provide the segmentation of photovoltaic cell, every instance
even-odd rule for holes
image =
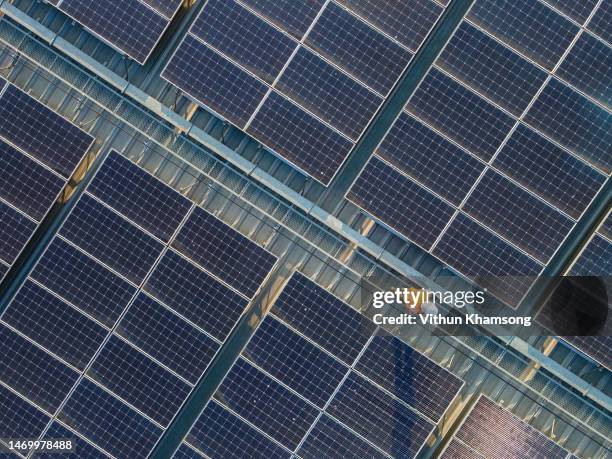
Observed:
[[[432,68],[406,105],[408,110],[481,158],[488,161],[495,152],[515,122],[511,117],[487,102],[438,70]]]
[[[41,434],[49,419],[46,415],[0,384],[0,434],[3,439],[20,438],[37,438]]]
[[[209,0],[190,29],[191,33],[200,38],[220,52],[254,74],[271,84],[279,73],[297,46],[296,42],[247,10],[232,0]]]
[[[608,276],[612,275],[612,243],[596,233],[573,265],[570,271],[570,275],[589,276]]]
[[[580,23],[583,24],[589,16],[591,12],[598,2],[598,0],[546,0],[546,2],[568,16]]]
[[[494,166],[508,175],[522,185],[573,217],[578,218],[603,184],[606,176],[584,163],[524,125],[520,124],[510,137],[493,162]]]
[[[363,354],[359,359],[355,368],[370,379],[436,422],[440,419],[459,391],[463,384],[461,380],[397,338],[384,332],[381,332],[374,336]]]
[[[608,237],[608,239],[612,239],[612,213],[610,213],[605,221],[604,221],[599,229],[599,232],[604,235]]]
[[[15,209],[0,201],[0,222],[3,222],[0,226],[0,259],[9,265],[13,263],[36,229],[36,223],[26,217]]]
[[[191,207],[190,201],[144,170],[135,166],[131,161],[116,152],[112,151],[88,187],[89,192],[119,212],[126,217],[165,242],[169,240]]]
[[[141,0],[150,6],[155,10],[168,18],[172,18],[177,10],[182,4],[182,0]]]
[[[448,43],[437,61],[437,65],[445,70],[489,99],[497,103],[515,115],[520,116],[543,83],[546,78],[546,72],[529,62],[466,22],[462,22],[451,39]]]
[[[234,230],[218,219],[203,209],[198,207],[192,213],[176,237],[173,246],[182,253],[197,263],[209,272],[231,285],[246,296],[251,297],[255,294],[277,261],[275,256],[246,237]]]
[[[590,96],[609,107],[612,107],[612,95],[610,89],[612,85],[612,49],[604,43],[587,33],[583,33],[563,61],[556,74],[563,79]]]
[[[290,33],[298,39],[302,37],[316,17],[326,0],[306,0],[298,2],[291,0],[241,0],[242,4],[246,5],[273,23],[278,27]]]
[[[0,282],[8,271],[9,267],[2,262],[0,260]]]
[[[468,18],[516,50],[548,69],[552,69],[568,47],[580,28],[537,0],[481,0],[474,3],[468,14]]]
[[[217,403],[211,400],[194,425],[186,438],[190,445],[201,451],[209,457],[218,457],[240,459],[245,457],[261,459],[277,459],[288,458],[292,455],[260,432],[243,421]]]
[[[525,117],[525,121],[595,165],[609,173],[612,169],[612,152],[610,148],[612,144],[612,115],[607,111],[597,106],[553,77],[548,83]]]
[[[0,98],[0,135],[41,162],[68,179],[92,143],[93,138],[71,123],[20,90],[10,84]]]
[[[411,53],[368,26],[337,4],[330,1],[305,40],[308,46],[375,90],[384,95],[388,93],[412,57]]]
[[[276,88],[305,108],[353,139],[357,139],[367,125],[382,101],[378,96],[305,48],[300,48],[287,67],[277,84]]]
[[[184,443],[183,442],[171,458],[176,459],[205,459],[204,456],[198,453],[193,449]]]
[[[478,177],[485,166],[475,158],[442,137],[406,113],[401,113],[377,149],[376,154],[400,170],[456,205],[460,203]]]
[[[325,185],[329,183],[348,155],[353,145],[351,141],[341,135],[288,100],[273,91],[258,111],[247,130],[247,132],[271,148],[283,158],[292,163]]]
[[[533,458],[562,459],[566,457],[568,453],[553,441],[520,419],[485,396],[481,396],[468,416],[455,435],[459,439],[485,457],[511,457],[521,459]],[[512,431],[512,435],[507,434]]]
[[[440,459],[487,459],[468,447],[466,445],[455,439],[452,439],[447,446],[440,457]]]
[[[77,436],[70,430],[55,421],[54,421],[49,428],[43,437],[43,439],[49,440],[54,439],[70,439],[76,447],[73,453],[63,454],[64,459],[99,459],[108,458],[109,456],[103,453],[86,441]],[[36,457],[40,459],[53,459],[56,454],[36,454]]]
[[[429,248],[436,239],[454,212],[453,208],[383,161],[374,156],[369,161],[346,195],[348,199],[401,234],[425,248]]]
[[[83,379],[72,394],[59,414],[59,419],[116,457],[145,458],[151,450],[161,434],[161,429],[129,407],[87,379]]]
[[[608,1],[602,1],[588,25],[588,29],[592,31],[608,42],[609,44],[612,43],[612,33],[609,25],[612,23],[612,3]]]

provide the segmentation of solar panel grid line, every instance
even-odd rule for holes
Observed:
[[[588,20],[591,14],[596,8],[600,0],[589,0],[585,1],[582,8],[578,5],[567,5],[563,3],[563,0],[545,0],[549,6],[560,14],[565,16],[574,21],[579,25],[584,25]]]
[[[468,445],[459,439],[452,437],[445,447],[440,453],[440,459],[487,459],[480,454]]]
[[[589,30],[609,44],[612,44],[612,36],[610,33],[608,25],[611,21],[611,16],[612,10],[610,7],[609,3],[602,1],[587,24]]]
[[[115,459],[112,455],[77,432],[65,424],[59,421],[55,421],[47,431],[43,433],[45,440],[48,440],[58,438],[70,438],[77,439],[77,443],[75,446],[84,457],[88,459],[97,459],[104,458]]]

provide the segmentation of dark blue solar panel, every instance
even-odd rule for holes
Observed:
[[[8,272],[9,268],[8,266],[1,262],[0,263],[0,283],[7,272]]]
[[[443,9],[431,0],[340,0],[340,2],[360,16],[412,50],[416,51],[435,24]]]
[[[65,119],[15,87],[11,85],[5,91],[0,100],[0,135],[9,141],[65,177],[69,177],[79,163],[93,141],[92,137]]]
[[[374,337],[359,360],[355,368],[369,378],[431,419],[437,422],[445,412],[463,385],[462,381],[451,373],[398,339],[383,332]]]
[[[427,249],[431,246],[454,213],[454,209],[443,201],[383,161],[374,156],[369,161],[347,194],[347,198],[370,214],[409,239]]]
[[[146,458],[161,434],[161,429],[90,381],[83,379],[72,394],[59,414],[59,419],[116,457],[135,458]]]
[[[238,126],[243,127],[246,123],[268,90],[266,85],[238,67],[225,59],[192,36],[187,34],[164,70],[162,76],[195,99]]]
[[[568,54],[557,71],[557,75],[588,95],[608,106],[612,106],[612,93],[610,89],[612,85],[612,49],[601,41],[587,33],[583,33]]]
[[[541,266],[536,262],[478,224],[462,214],[458,214],[433,250],[433,254],[449,265],[468,277],[475,278],[483,288],[487,288],[493,293],[512,304],[517,303],[523,296],[533,279],[525,276],[536,276],[541,270]]]
[[[289,458],[291,454],[243,421],[212,400],[208,405],[194,425],[186,438],[187,442],[211,458],[218,457],[240,459],[244,458],[273,459]]]
[[[112,336],[97,356],[87,374],[127,402],[163,425],[167,425],[178,410],[190,391],[190,386],[120,339]]]
[[[399,400],[390,396],[355,373],[351,373],[341,387],[328,407],[327,412],[364,437],[394,457],[411,458],[415,456],[431,433],[434,426],[402,404]]]
[[[468,15],[470,19],[523,54],[551,70],[568,47],[577,33],[579,28],[537,0],[483,0],[475,2]]]
[[[66,439],[72,441],[75,449],[72,454],[62,454],[63,459],[100,459],[109,457],[86,441],[79,437],[70,430],[66,428],[57,422],[53,422],[43,437],[43,439]],[[56,458],[56,454],[36,454],[36,457],[40,459],[52,459]]]
[[[599,167],[609,172],[612,168],[612,115],[601,107],[597,106],[567,86],[555,79],[551,79],[533,105],[525,117],[525,121],[531,124],[555,140]]]
[[[37,227],[35,223],[13,208],[0,201],[0,259],[10,265],[17,257]]]
[[[205,269],[247,296],[252,297],[257,291],[276,262],[275,256],[233,229],[203,209],[198,207],[192,213],[173,242],[173,246]]]
[[[272,317],[267,317],[261,324],[251,339],[243,354],[247,358],[255,364],[321,408],[323,407],[348,370],[344,365]]]
[[[223,341],[227,336],[246,307],[248,301],[195,266],[170,249],[164,255],[146,283],[145,290],[182,315],[218,339]]]
[[[297,46],[296,42],[243,7],[232,0],[208,0],[198,18],[191,27],[190,32],[201,39],[232,60],[261,78],[271,84],[279,73]]]
[[[597,234],[593,238],[587,245],[570,270],[570,274],[582,276],[608,276],[612,275],[612,243]]]
[[[588,25],[588,28],[604,39],[609,43],[612,43],[612,34],[610,26],[612,22],[612,2],[607,1],[603,1],[598,8]]]
[[[460,203],[480,174],[485,166],[478,160],[433,131],[406,113],[401,113],[382,142],[376,150],[376,154],[411,177],[450,201],[456,205]]]
[[[140,294],[135,300],[118,326],[117,333],[129,340],[141,349],[192,383],[197,381],[214,356],[219,346],[214,340],[168,310],[145,294]]]
[[[6,439],[38,438],[46,426],[49,419],[46,415],[1,385],[0,386],[0,434],[1,438]],[[2,447],[0,445],[0,452]]]
[[[437,62],[439,66],[482,94],[508,110],[517,116],[521,115],[546,78],[546,72],[529,62],[466,22],[463,22],[445,48]]]
[[[481,98],[438,70],[432,69],[408,102],[407,109],[411,112],[475,154],[488,161],[495,152],[514,124],[514,119]]]
[[[325,2],[325,0],[304,0],[297,2],[294,0],[242,0],[241,3],[247,5],[274,24],[290,33],[297,38],[301,38],[308,28]]]
[[[28,280],[22,287],[12,301],[2,317],[3,321],[9,324],[31,339],[60,357],[67,362],[82,370],[89,362],[107,334],[105,329],[44,289]]]
[[[364,130],[382,101],[378,96],[316,55],[304,48],[300,48],[287,67],[275,87],[305,108],[352,138],[356,140]]]
[[[141,0],[143,1],[157,11],[169,18],[173,16],[181,5],[183,0]]]
[[[60,6],[61,10],[140,63],[143,63],[154,48],[169,23],[168,19],[156,13],[138,0],[127,0],[118,3],[114,0],[100,0],[93,2],[89,0],[63,0]]]
[[[612,213],[610,213],[605,221],[604,221],[599,229],[600,234],[606,235],[609,239],[612,239]]]
[[[264,143],[285,159],[324,184],[328,184],[338,170],[353,146],[352,142],[283,97],[273,91],[258,111],[247,131],[256,138]]]
[[[173,453],[172,459],[205,459],[204,456],[196,452],[195,450],[183,443],[180,446],[174,454]]]
[[[599,0],[546,0],[546,2],[560,11],[582,24],[589,16],[593,9],[597,4]]]
[[[541,261],[546,262],[559,246],[567,234],[573,226],[572,220],[555,210],[495,172],[489,169],[482,178],[463,207],[465,211],[481,222]]]
[[[54,202],[65,183],[65,181],[45,168],[4,142],[0,141],[0,197],[11,204],[20,209],[38,221],[40,221]]]
[[[372,322],[348,305],[302,275],[296,272],[292,276],[272,308],[274,314],[295,329],[347,363],[351,364],[375,330],[376,326]]]
[[[306,43],[316,51],[381,94],[386,95],[391,89],[411,59],[411,53],[376,31],[334,2],[330,2],[326,7],[307,37]]]
[[[456,437],[487,458],[492,457],[501,457],[563,459],[569,453],[549,438],[486,397],[482,395],[457,432]]]
[[[162,250],[163,245],[111,210],[88,195],[84,194],[61,229],[59,233],[104,263],[116,270],[134,283],[139,284],[150,269]]]
[[[343,459],[361,459],[365,458],[374,459],[379,459],[386,458],[387,456],[343,426],[324,414],[317,422],[298,451],[299,457],[307,459],[331,458],[341,454]]]
[[[32,272],[30,276],[77,307],[109,327],[113,326],[115,322],[134,294],[135,288],[126,281],[108,270],[91,258],[60,238],[56,238],[52,242]]]
[[[452,439],[441,455],[439,459],[485,459],[485,458],[456,439]]]
[[[575,218],[578,218],[605,181],[604,175],[538,134],[534,131],[521,124],[510,137],[493,162],[494,166],[508,175],[525,187]]]
[[[118,153],[112,151],[88,187],[88,191],[140,226],[151,232],[152,234],[165,241],[169,240],[191,207],[190,201],[168,186]]]
[[[77,379],[78,373],[68,367],[5,326],[0,325],[0,371],[0,380],[48,412],[54,412],[58,407]]]

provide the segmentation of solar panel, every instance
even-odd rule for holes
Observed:
[[[599,233],[607,237],[608,239],[612,239],[612,214],[611,212],[601,225],[599,229]]]
[[[42,439],[70,439],[74,445],[74,452],[71,454],[65,454],[65,457],[69,458],[90,459],[105,459],[111,457],[97,449],[88,442],[79,437],[72,431],[68,429],[56,421],[54,421],[44,435]],[[47,459],[53,459],[54,454],[37,454],[37,457]]]
[[[595,234],[592,239],[585,248],[572,267],[570,271],[571,275],[590,276],[608,276],[612,271],[612,242],[597,234]]]
[[[240,2],[252,9],[278,27],[293,35],[295,38],[299,39],[304,35],[324,4],[326,0],[308,0],[300,2],[296,2],[293,0],[240,0]]]
[[[23,214],[0,200],[0,221],[3,223],[0,226],[0,259],[4,262],[9,265],[13,263],[36,229],[37,223],[27,217]]]
[[[439,459],[486,459],[486,458],[470,448],[466,445],[458,440],[453,438],[449,443],[442,453]]]
[[[570,17],[580,23],[584,23],[589,16],[593,9],[597,4],[599,0],[546,0],[546,2],[557,9]]]
[[[37,438],[43,431],[49,420],[48,416],[2,385],[0,385],[0,433],[3,439],[32,438]],[[0,444],[0,454],[3,451],[2,444]]]
[[[183,442],[174,454],[173,454],[172,458],[175,459],[201,459],[201,458],[205,459],[204,456],[195,451],[193,448],[184,443]]]
[[[594,15],[587,25],[588,29],[594,32],[609,43],[612,43],[612,36],[609,25],[612,21],[612,6],[610,2],[602,1]]]
[[[1,282],[4,277],[4,275],[8,272],[9,268],[9,266],[0,261],[0,280]]]
[[[511,457],[519,459],[535,458],[550,459],[557,458],[561,459],[566,457],[568,453],[553,441],[520,419],[485,396],[481,396],[455,435],[460,440],[474,450],[486,457]],[[512,431],[512,435],[507,434]]]

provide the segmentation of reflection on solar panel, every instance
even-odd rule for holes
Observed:
[[[162,73],[163,77],[202,104],[250,134],[282,158],[325,185],[331,181],[390,91],[441,14],[442,8],[431,0],[414,0],[405,3],[345,1],[346,8],[333,2],[314,0],[306,2],[273,2],[266,0],[209,0],[204,7]]]
[[[183,0],[127,0],[120,2],[112,0],[100,0],[93,2],[86,0],[63,0],[58,5],[59,9],[83,25],[105,41],[141,64],[145,62],[166,30],[181,4]]]
[[[247,305],[247,296],[255,292],[275,262],[274,257],[201,209],[197,209],[184,197],[112,150],[105,160],[33,270],[0,318],[0,352],[7,357],[0,361],[0,380],[32,403],[54,414],[63,423],[111,455],[131,458],[146,457],[200,378]],[[249,257],[257,268],[247,280],[225,266],[238,256]],[[169,247],[187,224],[192,225],[179,247],[189,247],[185,257]],[[207,248],[195,235],[199,224],[206,230],[205,236],[215,244]],[[235,291],[217,279],[213,274],[243,290]],[[38,436],[25,431],[14,434],[18,438]],[[98,457],[97,451],[87,444],[85,450]],[[213,273],[206,273],[198,264],[206,265]],[[146,291],[139,291],[146,279]]]
[[[414,457],[430,435],[434,425],[429,419],[437,422],[454,399],[463,384],[460,380],[399,340],[381,332],[375,334],[376,326],[365,317],[345,303],[298,273],[294,273],[273,306],[271,313],[262,322],[184,441],[208,457],[244,457],[243,449],[248,449],[255,457],[288,457],[293,453],[305,458],[327,457],[342,450],[344,457]]]
[[[536,458],[557,459],[565,458],[568,453],[549,438],[485,396],[481,396],[476,403],[468,416],[455,434],[456,438],[486,458],[510,457],[520,459]]]
[[[612,43],[612,37],[609,25],[612,23],[612,5],[610,2],[602,1],[599,6],[593,17],[589,22],[587,27],[609,43]]]
[[[486,459],[485,457],[476,452],[466,445],[457,439],[453,438],[449,443],[442,453],[439,459]]]

